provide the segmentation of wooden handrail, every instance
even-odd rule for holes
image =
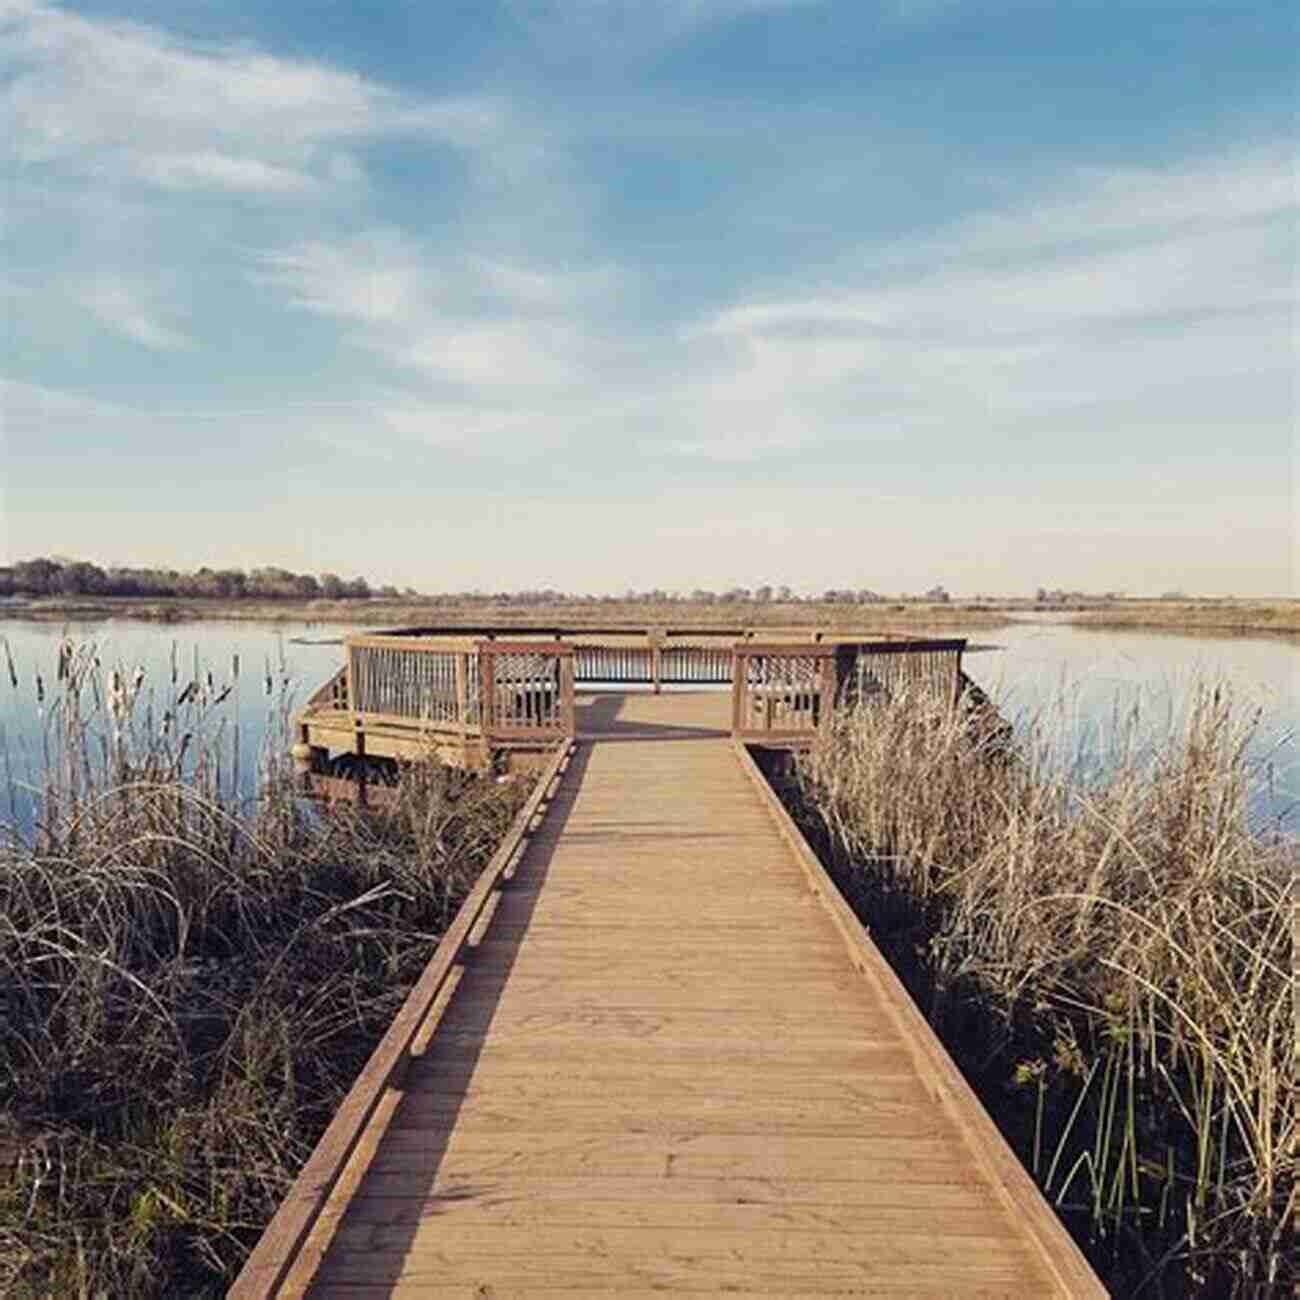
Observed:
[[[409,1059],[411,1045],[421,1031],[489,901],[552,797],[573,752],[573,741],[563,743],[540,775],[536,786],[439,943],[435,953],[352,1086],[228,1292],[229,1300],[256,1300],[276,1296],[291,1277],[302,1250],[383,1097]]]
[[[346,664],[329,678],[309,696],[299,711],[299,716],[309,710],[325,707],[331,702],[336,684],[345,677],[347,670]]]
[[[841,893],[742,742],[733,739],[734,753],[807,879],[810,889],[830,915],[858,971],[869,981],[896,1024],[923,1082],[936,1100],[946,1110],[1010,1216],[1024,1228],[1032,1246],[1061,1289],[1072,1300],[1103,1300],[1109,1294],[934,1032]]]
[[[835,658],[836,646],[829,643],[800,643],[794,642],[770,643],[746,642],[735,647],[735,654],[747,657],[807,658],[820,659]]]
[[[455,653],[475,653],[480,639],[475,637],[450,635],[424,638],[368,633],[349,636],[344,641],[345,648],[355,646],[371,649],[399,649],[420,652]]]

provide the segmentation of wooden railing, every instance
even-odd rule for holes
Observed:
[[[321,686],[307,699],[303,710],[318,710],[345,711],[349,708],[348,689],[348,668],[346,664]]]
[[[657,655],[656,647],[649,645],[628,645],[573,642],[575,679],[578,683],[653,684],[655,679],[654,666]]]
[[[925,692],[937,698],[955,702],[960,691],[961,661],[966,639],[946,638],[843,645],[836,647],[837,703],[852,705],[872,699],[887,699],[904,692]]]
[[[645,645],[604,643],[579,641],[573,643],[575,655],[575,681],[579,684],[599,683],[639,685],[648,685],[657,691],[664,685],[728,685],[731,681],[733,651],[730,645],[667,644],[652,634]]]
[[[480,643],[479,652],[484,733],[489,739],[505,741],[571,737],[576,733],[574,687],[574,646],[560,642],[490,642]]]
[[[462,643],[369,635],[348,640],[347,696],[361,727],[378,723],[420,727],[433,733],[450,731],[465,735],[480,734],[490,739],[557,738],[574,734],[574,646],[563,642],[486,640]]]
[[[702,645],[665,645],[660,651],[659,680],[668,684],[698,684],[729,685],[732,679],[734,649],[730,646]]]
[[[806,739],[830,713],[835,697],[835,674],[836,648],[831,646],[736,645],[733,674],[733,735],[742,740],[777,741]]]
[[[370,636],[351,638],[347,641],[349,692],[352,709],[358,714],[426,723],[435,728],[471,729],[479,725],[481,696],[477,645]]]
[[[575,736],[575,685],[579,683],[646,684],[657,690],[664,684],[733,685],[733,734],[759,743],[808,740],[837,707],[853,707],[893,697],[903,691],[923,691],[951,701],[959,695],[964,639],[762,642],[742,639],[730,644],[669,642],[661,631],[650,630],[640,642],[630,638],[565,640],[561,634],[548,638],[498,640],[437,635],[381,634],[348,638],[346,671],[313,696],[308,708],[346,711],[358,734],[378,728],[508,745]]]
[[[808,740],[831,715],[833,709],[863,705],[896,697],[903,692],[924,694],[955,704],[961,685],[961,659],[967,641],[958,638],[810,645],[737,643],[733,676],[733,735],[742,740],[779,743]]]

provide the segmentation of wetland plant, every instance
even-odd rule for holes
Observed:
[[[0,834],[0,1293],[13,1297],[222,1295],[424,964],[465,893],[509,826],[526,792],[425,765],[404,773],[396,806],[381,816],[312,809],[297,799],[286,759],[289,683],[268,664],[265,680],[271,715],[254,795],[241,795],[235,725],[221,710],[231,685],[173,660],[170,680],[150,684],[140,672],[101,665],[93,647],[65,643],[53,672],[39,675],[45,776],[31,824]],[[24,685],[5,656],[9,690]]]
[[[801,807],[819,821],[846,895],[930,1012],[1051,1202],[1058,1206],[1116,1295],[1291,1295],[1296,1171],[1296,1022],[1293,1005],[1296,840],[1251,822],[1251,793],[1263,770],[1254,755],[1259,717],[1237,705],[1225,684],[1196,685],[1185,713],[1153,737],[1138,709],[1125,713],[1103,739],[1071,750],[1048,712],[1019,725],[1013,747],[988,746],[963,715],[924,697],[900,698],[837,717],[798,770]]]

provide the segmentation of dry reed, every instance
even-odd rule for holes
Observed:
[[[1011,750],[941,703],[912,696],[839,716],[800,769],[804,805],[821,815],[854,903],[869,926],[891,933],[901,961],[917,958],[938,997],[983,1007],[970,1060],[986,1068],[999,1023],[1004,1092],[990,1101],[1050,1200],[1062,1207],[1118,1294],[1289,1295],[1296,1168],[1295,1031],[1292,1003],[1295,840],[1250,825],[1250,796],[1259,766],[1250,756],[1258,719],[1235,705],[1226,686],[1195,687],[1185,718],[1153,743],[1135,712],[1121,719],[1105,755],[1068,763],[1046,715],[1024,727]]]
[[[263,678],[275,720],[262,756],[256,798],[241,801],[230,726],[218,713],[225,688],[206,673],[174,670],[156,700],[140,674],[104,669],[91,648],[68,644],[41,690],[45,719],[46,785],[31,833],[12,828],[0,851],[0,1292],[10,1297],[221,1295],[429,955],[460,900],[508,827],[524,792],[517,786],[474,782],[430,766],[406,773],[396,808],[382,817],[315,813],[296,799],[284,760],[287,684],[270,663]]]

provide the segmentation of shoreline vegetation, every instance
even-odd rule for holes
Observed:
[[[164,685],[100,668],[92,647],[64,643],[44,706],[49,749],[39,817],[30,834],[0,823],[0,1294],[20,1300],[51,1296],[140,1298],[223,1295],[528,794],[527,781],[477,782],[429,763],[405,771],[397,805],[381,815],[308,809],[296,798],[287,750],[288,683],[274,696],[255,798],[239,797],[238,740],[213,722],[232,683],[175,672]]]
[[[565,593],[548,588],[493,593],[470,591],[431,594],[325,573],[314,575],[271,566],[251,570],[202,568],[194,572],[101,566],[85,560],[43,557],[0,567],[0,617],[50,622],[120,618],[173,622],[209,619],[404,625],[551,622],[595,626],[608,621],[654,625],[840,626],[853,629],[988,628],[1045,616],[1081,627],[1151,629],[1197,633],[1300,636],[1300,599],[1199,598],[1172,591],[1156,599],[1042,588],[1027,597],[981,595],[955,598],[940,583],[924,593],[887,595],[866,588],[798,595],[788,586],[763,585],[675,594],[659,589],[613,595]]]
[[[1297,1163],[1296,1024],[1293,1002],[1296,838],[1249,823],[1251,790],[1266,777],[1267,762],[1249,757],[1258,717],[1234,702],[1226,684],[1200,683],[1184,718],[1152,735],[1137,708],[1114,718],[1107,735],[1074,736],[1047,710],[1010,730],[916,697],[842,714],[779,786],[849,901],[962,1068],[1028,1169],[1116,1296],[1292,1296]]]
[[[665,602],[603,598],[535,602],[509,598],[421,597],[332,599],[187,597],[53,596],[0,598],[0,617],[53,624],[120,619],[173,623],[214,620],[249,622],[390,626],[560,623],[597,628],[610,623],[677,626],[742,625],[757,627],[827,626],[869,630],[988,629],[1046,618],[1082,629],[1149,631],[1176,634],[1300,638],[1300,600],[1117,600],[1102,604],[1050,604],[1010,599],[981,601],[906,599],[852,603],[814,599],[786,602],[676,600]]]

